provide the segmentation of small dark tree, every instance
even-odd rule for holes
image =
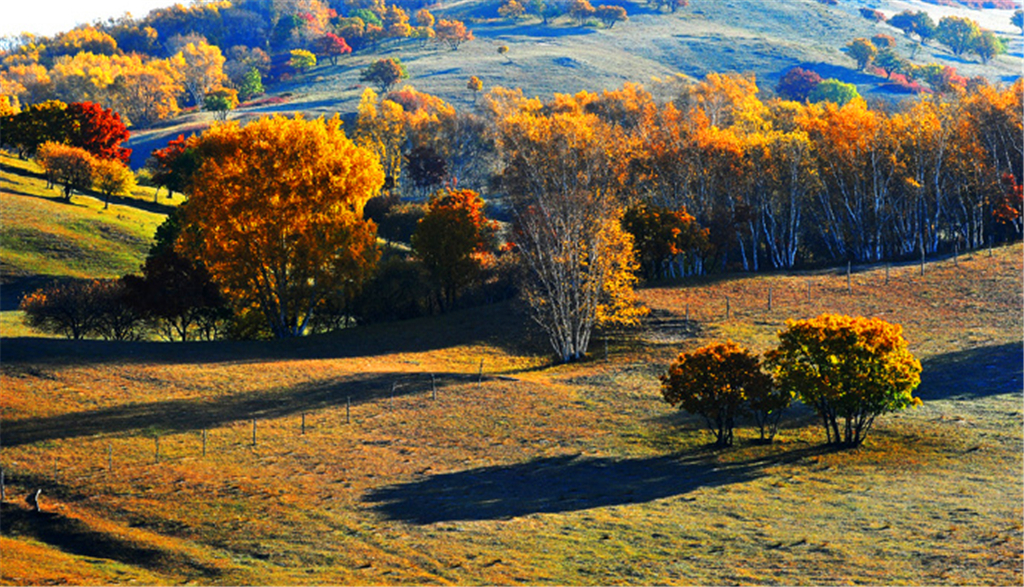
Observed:
[[[703,417],[708,427],[714,432],[717,446],[731,446],[733,442],[733,430],[736,421],[747,409],[748,397],[769,397],[772,384],[771,377],[762,371],[759,358],[731,341],[724,343],[713,343],[689,353],[681,353],[671,365],[667,373],[661,376],[661,389],[665,401],[686,411]]]
[[[817,73],[798,67],[794,67],[787,71],[776,87],[776,92],[782,97],[798,101],[805,101],[810,93],[815,89],[822,79]]]
[[[412,237],[412,248],[424,265],[436,284],[438,304],[442,312],[452,309],[460,293],[476,279],[481,267],[480,255],[485,254],[492,248],[491,243],[495,229],[494,223],[484,217],[482,200],[477,193],[470,190],[458,190],[446,189],[438,192],[431,198],[426,215],[420,220]]]
[[[1012,15],[1010,20],[1013,25],[1021,29],[1023,35],[1024,33],[1024,10],[1017,9]]]
[[[124,279],[95,281],[90,284],[89,291],[90,302],[96,310],[96,321],[92,332],[108,340],[138,340],[140,336],[140,330],[143,325],[143,317],[130,302],[130,290]]]
[[[615,23],[620,22],[624,22],[629,20],[626,9],[620,6],[608,5],[599,5],[596,9],[596,16],[610,29],[614,27]]]
[[[861,16],[866,19],[875,22],[884,22],[887,20],[883,12],[869,8],[860,8],[859,11]]]
[[[175,243],[181,230],[179,216],[176,209],[157,230],[156,241],[142,268],[142,276],[124,276],[129,300],[134,309],[148,319],[166,339],[186,341],[197,336],[209,339],[215,338],[219,323],[230,317],[231,313],[217,286],[204,266],[188,259],[175,250]]]
[[[856,38],[846,45],[848,53],[857,63],[858,69],[863,70],[873,61],[878,52],[877,48],[870,40],[863,38]]]
[[[24,321],[29,326],[48,333],[61,335],[74,340],[79,340],[95,332],[99,324],[99,313],[93,301],[92,295],[94,286],[93,282],[79,281],[73,281],[62,283],[54,282],[26,296],[18,308],[24,312]]]
[[[360,76],[360,81],[371,83],[376,85],[382,94],[387,93],[398,81],[409,78],[408,73],[404,66],[399,59],[395,58],[379,59],[365,69]]]

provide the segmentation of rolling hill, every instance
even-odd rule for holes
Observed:
[[[1024,50],[1018,30],[1010,25],[1010,10],[940,6],[916,0],[841,0],[837,6],[827,6],[814,0],[693,0],[689,7],[672,14],[657,12],[644,3],[618,1],[628,11],[630,20],[608,29],[596,25],[580,26],[564,16],[545,26],[535,17],[513,22],[497,17],[498,0],[456,0],[436,9],[439,18],[452,16],[465,20],[477,38],[454,51],[437,44],[411,40],[383,42],[376,51],[345,56],[336,66],[321,65],[290,82],[276,85],[270,93],[284,102],[239,109],[230,118],[241,119],[271,113],[302,112],[312,116],[354,113],[364,87],[358,76],[365,67],[380,57],[399,57],[410,72],[409,86],[440,97],[460,108],[474,108],[475,98],[465,85],[472,74],[483,80],[485,91],[495,86],[522,88],[525,95],[548,98],[554,94],[619,88],[626,82],[640,82],[663,98],[671,98],[677,89],[666,81],[678,74],[698,79],[712,72],[754,73],[762,90],[770,92],[786,70],[798,65],[858,86],[864,97],[881,99],[901,98],[882,87],[885,79],[860,72],[842,49],[851,39],[883,33],[895,36],[899,53],[909,57],[913,43],[891,26],[867,21],[857,14],[859,8],[872,7],[891,15],[906,9],[930,11],[936,20],[948,14],[964,15],[1011,39],[1009,52],[986,65],[968,58],[955,56],[935,42],[918,51],[912,62],[949,64],[968,77],[982,75],[995,82],[1009,82],[1020,77]],[[133,166],[142,166],[148,153],[180,133],[198,132],[212,121],[212,114],[200,113],[176,118],[170,126],[135,133],[130,145],[134,147]],[[496,52],[499,46],[510,47],[506,56]]]

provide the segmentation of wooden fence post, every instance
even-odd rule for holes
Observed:
[[[725,298],[726,306],[725,319],[728,320],[730,316],[730,299],[728,295],[726,295]]]
[[[349,396],[347,397],[346,406],[346,422],[347,424],[351,422],[350,415],[351,401],[351,397]]]
[[[482,377],[483,371],[484,361],[482,358],[480,361],[478,377],[478,390],[482,385]]]
[[[431,372],[430,378],[431,376],[431,384],[432,400],[436,400],[436,383],[435,374]]]
[[[159,462],[160,450],[160,446],[159,442],[160,438],[158,434],[157,436],[154,437],[155,443],[155,462],[157,463]]]
[[[306,429],[306,414],[303,412],[301,415],[301,435],[305,435]]]
[[[852,262],[848,260],[847,275],[846,273],[847,281],[847,292],[848,294],[852,293],[851,280],[851,276]]]
[[[202,456],[206,457],[207,451],[207,429],[204,428],[202,431]]]
[[[257,423],[256,418],[252,418],[252,445],[254,448],[257,444]]]
[[[772,311],[773,303],[773,289],[769,286],[768,293],[768,311],[770,312]]]
[[[108,444],[108,473],[109,475],[112,471],[112,454],[113,450],[112,448],[112,444]]]

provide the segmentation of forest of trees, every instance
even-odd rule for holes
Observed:
[[[367,88],[348,137],[337,121],[265,118],[241,128],[236,122],[217,125],[200,136],[180,137],[150,159],[153,181],[191,196],[161,238],[166,245],[152,256],[178,255],[174,262],[148,260],[144,279],[175,279],[160,266],[207,277],[217,284],[229,313],[208,313],[224,323],[202,331],[289,336],[362,322],[408,317],[522,294],[562,360],[583,357],[593,329],[602,324],[633,323],[643,312],[632,291],[638,279],[676,278],[718,271],[784,269],[850,262],[869,263],[976,248],[1021,237],[1024,80],[1006,88],[976,83],[963,90],[870,106],[860,97],[846,103],[763,100],[753,77],[711,74],[701,82],[681,86],[675,100],[658,102],[639,84],[626,84],[621,90],[560,95],[547,102],[525,98],[519,90],[496,88],[482,97],[474,111],[461,112],[436,97],[406,87],[381,96]],[[57,103],[8,115],[12,121],[64,112]],[[209,307],[211,296],[197,286],[198,306]],[[388,243],[405,242],[410,247],[374,244],[374,234]],[[284,246],[268,259],[269,242]],[[288,234],[260,233],[261,226]]]
[[[180,136],[152,154],[147,166],[149,182],[190,197],[169,219],[139,276],[126,276],[123,287],[80,288],[66,295],[124,295],[138,320],[170,338],[292,336],[379,320],[405,318],[521,295],[563,361],[585,356],[593,329],[603,324],[630,324],[644,313],[632,291],[639,280],[671,279],[720,271],[786,269],[850,262],[865,263],[947,253],[1020,238],[1024,149],[1021,80],[1008,87],[962,78],[949,66],[909,66],[894,53],[892,36],[851,40],[848,53],[860,67],[913,86],[918,95],[899,102],[867,103],[852,85],[794,67],[771,92],[761,90],[752,76],[713,73],[698,82],[675,80],[670,100],[656,100],[642,85],[630,83],[617,90],[557,95],[545,102],[499,86],[484,94],[480,78],[468,78],[475,106],[464,111],[409,86],[393,89],[409,73],[398,58],[377,59],[362,75],[380,91],[365,89],[354,126],[343,131],[339,121],[263,118],[244,127],[222,122],[199,136]],[[187,107],[205,107],[224,121],[226,112],[263,91],[263,80],[298,75],[320,61],[408,39],[434,42],[453,51],[474,37],[462,22],[437,18],[416,1],[245,0],[238,2],[202,2],[153,11],[140,20],[123,17],[46,38],[24,37],[8,44],[0,58],[0,117],[4,146],[39,162],[66,197],[92,187],[108,197],[135,184],[126,169],[128,128],[154,124]],[[963,20],[934,23],[918,14],[902,13],[890,23],[924,43],[933,37],[957,52],[973,51],[985,60],[985,32]],[[499,8],[501,18],[600,18],[609,27],[628,18],[622,11],[581,1],[524,4],[511,0]],[[159,307],[138,298],[177,290],[175,302]],[[104,336],[135,337],[132,328],[103,329]],[[677,0],[655,6],[674,11],[688,4]]]
[[[288,80],[316,64],[318,58],[336,64],[339,57],[361,49],[376,50],[384,45],[418,40],[453,49],[474,38],[472,32],[458,19],[435,19],[423,2],[401,0],[393,5],[380,0],[241,0],[233,2],[207,1],[156,9],[140,20],[125,16],[80,27],[51,37],[37,37],[27,33],[15,38],[5,38],[0,46],[0,94],[16,104],[31,105],[50,100],[69,102],[89,101],[117,110],[131,127],[148,127],[191,107],[223,112],[264,92],[264,82]],[[221,97],[209,102],[209,95],[217,94]]]

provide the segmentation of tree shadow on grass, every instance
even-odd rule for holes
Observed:
[[[0,442],[9,447],[51,440],[154,430],[171,433],[215,428],[229,423],[247,421],[251,419],[271,419],[345,405],[350,401],[353,406],[391,398],[394,383],[394,397],[428,393],[431,388],[430,376],[425,374],[365,373],[356,376],[323,380],[290,387],[220,396],[213,399],[187,399],[137,403],[46,417],[27,418],[4,422]],[[477,379],[474,375],[451,373],[435,374],[437,388]]]
[[[191,575],[197,573],[208,578],[215,578],[221,574],[218,569],[199,563],[183,555],[140,545],[114,535],[94,529],[81,520],[50,512],[34,512],[15,507],[10,504],[3,504],[3,522],[0,532],[5,536],[25,536],[50,545],[68,553],[80,556],[113,560],[129,565],[156,571],[183,570]]]
[[[518,354],[530,354],[541,352],[535,339],[529,336],[529,325],[510,302],[499,302],[435,316],[349,328],[337,333],[271,341],[158,342],[125,342],[117,341],[50,339],[30,337],[12,337],[2,339],[2,359],[5,366],[30,365],[35,368],[56,368],[74,365],[113,364],[194,364],[233,363],[296,359],[310,360],[375,356],[393,353],[414,353],[484,343]]]
[[[924,401],[946,399],[970,399],[1005,394],[1020,394],[1024,380],[1024,346],[1019,342],[977,348],[934,356],[922,360],[921,384],[915,394]]]
[[[506,519],[536,513],[555,513],[609,506],[639,503],[686,494],[700,488],[721,486],[753,480],[762,475],[763,461],[722,464],[700,456],[664,456],[639,459],[592,458],[571,455],[542,458],[519,464],[488,467],[435,475],[421,481],[379,488],[371,491],[363,498],[387,518],[415,524],[429,524],[441,522]]]

